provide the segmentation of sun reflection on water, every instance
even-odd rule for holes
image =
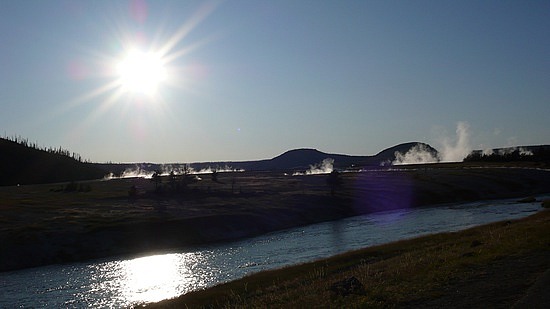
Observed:
[[[123,273],[120,278],[122,282],[122,293],[123,297],[129,300],[151,302],[157,301],[178,295],[179,283],[180,279],[191,279],[192,277],[185,278],[180,272],[180,264],[185,264],[177,254],[167,254],[163,255],[148,256],[125,261],[121,264]]]
[[[190,291],[207,285],[212,274],[205,268],[198,266],[204,264],[204,257],[198,252],[192,253],[177,253],[156,255],[105,263],[98,268],[92,270],[96,284],[92,289],[101,290],[105,293],[111,295],[111,300],[118,304],[133,305],[160,301],[169,298],[173,298]]]

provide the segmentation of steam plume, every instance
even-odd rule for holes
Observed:
[[[533,154],[533,152],[531,150],[523,148],[524,147],[521,147],[518,149],[520,156],[532,156]]]
[[[452,140],[444,138],[442,142],[442,147],[440,153],[442,163],[443,162],[461,162],[467,156],[471,153],[472,149],[469,139],[470,136],[468,123],[464,122],[458,122],[456,132],[456,138]]]
[[[209,166],[209,167],[198,170],[196,170],[189,166],[184,164],[165,164],[160,167],[160,176],[166,176],[173,172],[176,175],[191,174],[195,175],[202,174],[209,174],[215,172],[244,172],[244,169],[237,169],[230,166],[226,165],[222,167],[217,167],[213,168]],[[155,171],[144,169],[137,165],[133,168],[127,168],[118,176],[111,173],[103,178],[106,180],[122,178],[142,178],[151,179]]]
[[[516,152],[517,151],[518,152],[520,156],[532,156],[533,154],[534,153],[530,150],[522,147],[506,147],[508,148],[503,148],[498,150],[498,155],[503,156],[510,155]]]
[[[306,173],[298,172],[293,173],[293,176],[302,175],[309,175],[326,174],[330,174],[333,170],[334,159],[330,158],[327,158],[318,164],[310,165],[310,169],[304,172]]]
[[[394,153],[396,158],[391,165],[417,164],[427,163],[448,162],[460,162],[470,154],[472,150],[469,139],[470,136],[468,123],[464,122],[458,122],[456,130],[456,137],[453,138],[443,137],[441,143],[439,154],[437,155],[430,151],[428,147],[424,144],[417,144],[404,154],[399,152]]]
[[[439,162],[439,158],[434,153],[429,150],[425,144],[417,144],[404,154],[396,151],[395,154],[396,159],[392,163],[392,165],[421,164],[426,163],[434,163]]]

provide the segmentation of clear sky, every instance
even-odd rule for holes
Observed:
[[[261,1],[64,1],[0,0],[0,134],[20,135],[43,146],[61,146],[95,162],[182,162],[247,160],[271,158],[289,149],[306,147],[328,152],[371,156],[383,149],[403,142],[423,141],[437,148],[445,141],[453,142],[457,125],[468,126],[470,146],[476,149],[522,145],[550,144],[550,1]],[[142,55],[128,65],[123,75],[121,65],[132,51]],[[147,70],[140,67],[145,63],[150,63]]]

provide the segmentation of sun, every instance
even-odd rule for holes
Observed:
[[[122,107],[121,111],[124,115],[133,106],[138,105],[152,109],[133,109],[140,111],[151,111],[159,117],[169,115],[170,106],[175,104],[172,95],[184,91],[190,90],[190,83],[193,70],[183,58],[212,39],[204,38],[196,42],[183,43],[188,36],[217,6],[218,2],[205,2],[182,24],[171,33],[165,32],[172,27],[164,26],[154,29],[146,27],[141,31],[127,27],[133,23],[128,23],[123,20],[118,24],[118,18],[113,21],[113,32],[107,47],[108,53],[95,50],[86,50],[86,53],[95,56],[88,61],[83,61],[83,65],[75,66],[87,76],[105,78],[106,82],[72,99],[66,103],[66,110],[90,102],[98,104],[78,126],[83,128],[89,126],[116,106]],[[73,66],[68,67],[72,71]]]
[[[116,72],[118,76],[118,81],[121,88],[126,92],[136,94],[154,95],[162,83],[166,81],[167,75],[164,61],[159,53],[151,52],[147,52],[137,49],[131,49],[122,56],[116,67]]]

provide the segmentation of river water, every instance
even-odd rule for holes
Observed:
[[[525,217],[542,209],[539,203],[520,204],[511,199],[459,204],[449,204],[428,208],[406,209],[360,216],[281,231],[249,239],[221,245],[198,247],[190,250],[136,258],[112,258],[71,264],[47,266],[17,271],[0,273],[0,307],[68,307],[119,308],[147,302],[153,302],[175,297],[184,293],[242,277],[251,273],[319,259],[351,250],[426,234],[458,230],[491,222]]]

